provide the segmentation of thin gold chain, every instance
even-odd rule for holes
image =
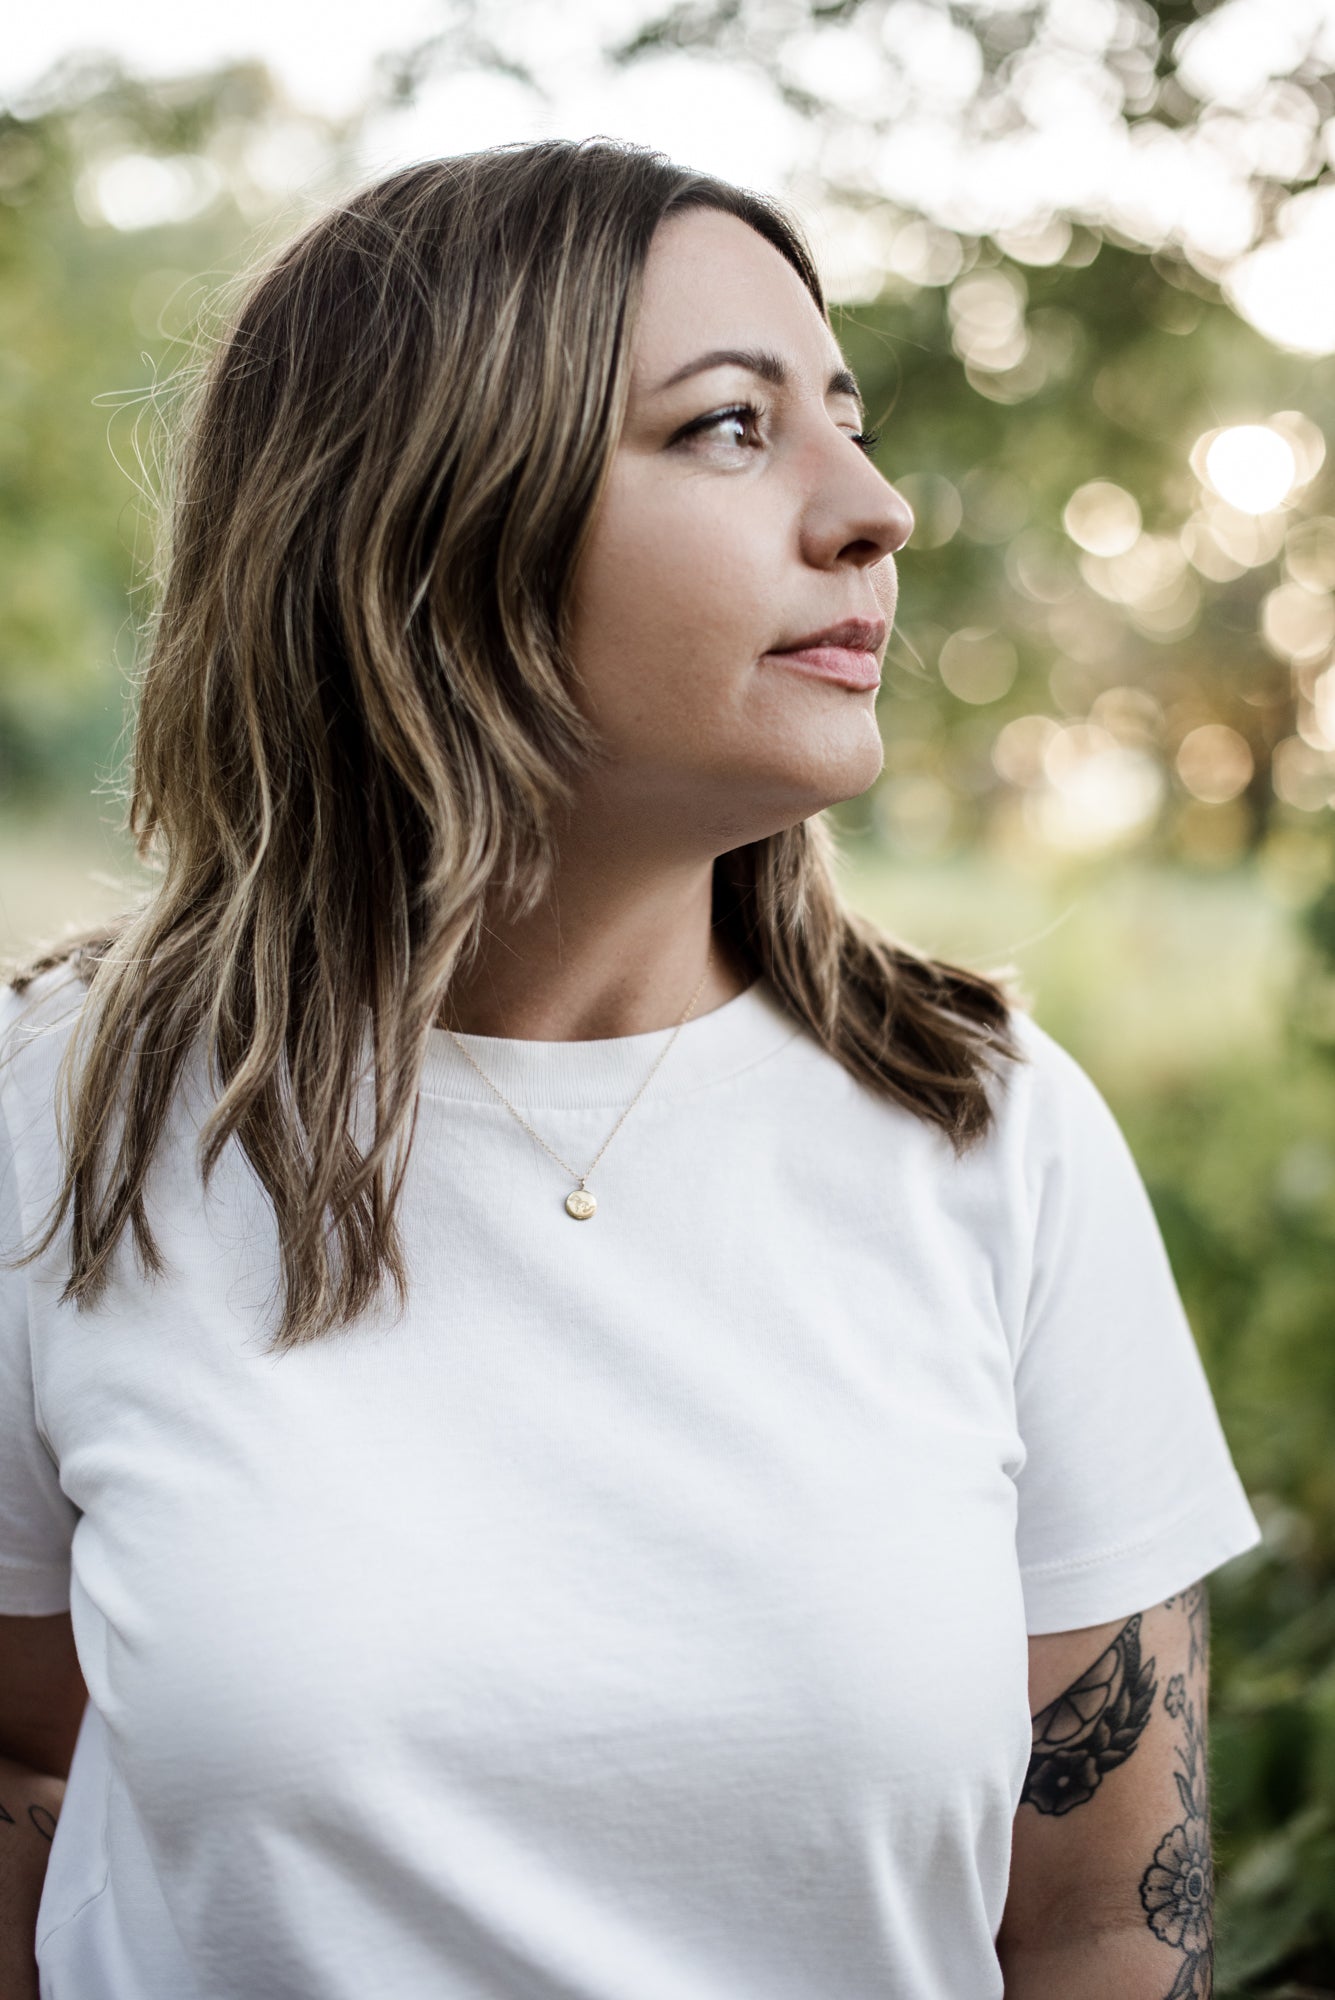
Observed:
[[[590,1166],[581,1174],[561,1158],[524,1117],[486,1073],[452,1030],[445,1030],[463,1055],[510,1112],[544,1149],[583,1188],[628,1116],[643,1095],[674,1043],[681,1030],[694,1012],[712,962],[712,940],[705,967],[688,1007],[633,1098],[623,1111]]]

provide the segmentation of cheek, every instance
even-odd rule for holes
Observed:
[[[727,704],[729,686],[740,685],[771,638],[777,592],[773,551],[731,511],[705,508],[689,484],[650,499],[613,485],[585,547],[572,599],[572,652],[582,683],[604,722],[629,709],[638,719],[653,711],[669,717]]]

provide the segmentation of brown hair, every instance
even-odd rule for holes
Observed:
[[[553,819],[597,749],[574,697],[564,642],[568,587],[619,436],[643,266],[654,230],[667,215],[698,205],[739,216],[782,253],[825,314],[821,285],[799,231],[771,202],[617,141],[522,144],[414,166],[377,182],[318,220],[259,272],[204,370],[181,438],[138,703],[125,828],[160,881],[123,916],[36,954],[10,978],[16,990],[60,964],[89,988],[61,1066],[64,1181],[52,1220],[25,1262],[48,1247],[71,1204],[70,1270],[61,1301],[95,1302],[127,1222],[147,1273],[165,1268],[145,1213],[144,1184],[188,1053],[202,1035],[217,1093],[198,1143],[204,1185],[234,1134],[273,1203],[281,1249],[280,1348],[319,1336],[365,1311],[388,1275],[402,1310],[408,1287],[395,1210],[416,1123],[420,1068],[452,974],[479,950],[486,896],[522,917],[550,887]],[[988,1057],[1020,1058],[1002,983],[911,950],[844,905],[834,876],[834,831],[819,814],[718,859],[713,922],[853,1077],[940,1127],[960,1152],[989,1129]],[[363,1152],[350,1125],[367,1055],[369,1037],[375,1127]],[[123,1106],[112,1169],[100,1184],[116,1106]]]

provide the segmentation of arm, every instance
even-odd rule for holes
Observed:
[[[1212,1884],[1206,1766],[1208,1639],[1205,1585],[1198,1585],[1127,1621],[1030,1640],[1030,1677],[1034,1748],[1015,1825],[1008,1897],[997,1944],[1009,2000],[1197,2000],[1208,2000],[1212,1990]]]
[[[0,1616],[0,1989],[6,2000],[39,2000],[35,1946],[36,1921],[51,1846],[86,1694],[75,1651],[69,1614],[36,1617]]]

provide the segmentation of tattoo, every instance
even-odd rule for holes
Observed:
[[[26,1816],[36,1832],[49,1843],[53,1841],[57,1820],[47,1807],[31,1802],[26,1809]],[[0,1823],[14,1825],[18,1823],[1,1801],[0,1804]]]
[[[1208,1597],[1204,1582],[1199,1582],[1186,1591],[1164,1600],[1164,1609],[1171,1609],[1176,1605],[1181,1605],[1189,1620],[1189,1646],[1188,1673],[1194,1672],[1198,1664],[1204,1668],[1207,1656],[1208,1636]]]
[[[1091,1799],[1107,1771],[1128,1760],[1149,1719],[1157,1686],[1154,1659],[1142,1662],[1140,1644],[1141,1615],[1137,1614],[1126,1624],[1092,1666],[1059,1697],[1033,1717],[1033,1749],[1021,1799],[1043,1813],[1059,1815]]]
[[[1203,1712],[1186,1685],[1198,1667],[1205,1670],[1208,1622],[1204,1584],[1167,1602],[1167,1608],[1179,1601],[1190,1621],[1190,1648],[1187,1674],[1171,1676],[1162,1707],[1180,1727],[1174,1776],[1183,1818],[1163,1837],[1140,1883],[1139,1895],[1149,1928],[1162,1941],[1183,1953],[1183,1962],[1164,2000],[1209,2000],[1213,1990],[1213,1884]]]

